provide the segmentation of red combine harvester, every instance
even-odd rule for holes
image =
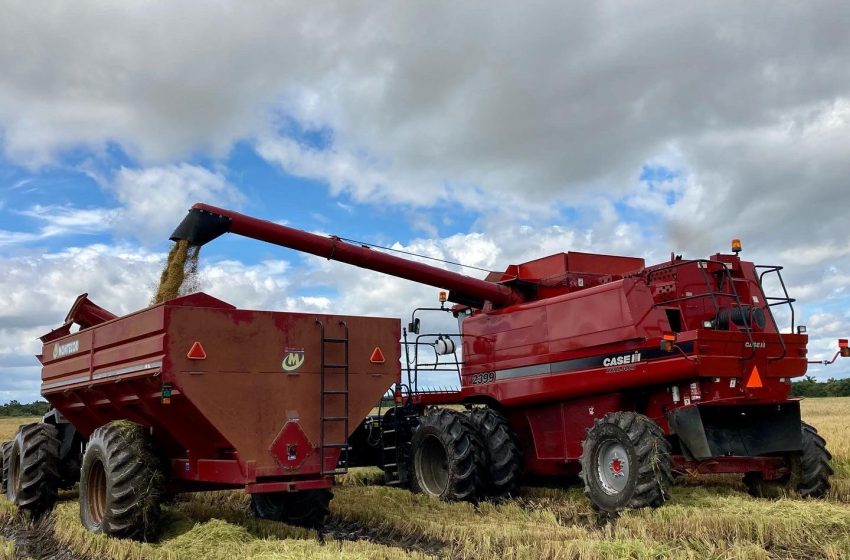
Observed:
[[[377,464],[383,468],[387,482],[448,499],[502,498],[513,493],[523,472],[536,475],[581,475],[589,499],[599,513],[610,516],[625,508],[663,505],[675,473],[739,473],[752,494],[766,496],[789,490],[806,497],[822,497],[829,488],[830,455],[815,429],[801,421],[799,400],[788,398],[791,380],[807,372],[806,327],[794,325],[793,306],[777,266],[756,266],[739,258],[740,242],[733,242],[733,252],[691,261],[672,256],[669,262],[647,267],[643,259],[569,252],[515,265],[481,280],[394,256],[333,237],[320,236],[203,204],[196,204],[171,237],[201,246],[228,232],[449,290],[447,298],[456,306],[415,310],[403,337],[407,382],[395,385],[395,405],[380,417],[368,419],[351,438],[351,464]],[[451,391],[418,390],[420,373],[444,370],[449,363],[457,364],[461,388]],[[459,334],[422,334],[418,311],[452,312],[461,327]],[[790,310],[791,333],[781,333],[771,309],[780,304]],[[783,295],[765,295],[762,280],[775,276]],[[835,357],[850,356],[847,340],[841,340]],[[433,361],[421,360],[425,348],[432,349]],[[466,405],[464,412],[444,405]]]
[[[400,374],[399,353],[400,322],[394,319],[241,310],[206,294],[195,293],[119,318],[80,295],[61,327],[43,336],[42,393],[53,407],[42,423],[21,426],[14,440],[3,445],[3,485],[10,501],[38,516],[53,507],[58,489],[80,483],[81,520],[92,531],[124,538],[149,539],[156,535],[161,499],[176,492],[242,488],[252,495],[252,510],[260,517],[311,526],[324,522],[335,475],[347,470],[340,456],[351,433]]]

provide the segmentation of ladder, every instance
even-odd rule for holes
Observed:
[[[326,337],[324,324],[318,318],[316,322],[320,330],[320,433],[319,444],[320,475],[338,475],[348,473],[348,467],[349,401],[349,330],[346,321],[338,321],[344,334],[340,337]],[[326,429],[329,424],[338,424],[341,423],[343,428],[343,442],[326,442]],[[339,363],[327,363],[327,349],[336,345],[341,345],[343,349],[343,361]],[[326,455],[328,449],[340,449],[340,455],[336,467],[330,470],[326,469]],[[331,414],[326,413],[328,406],[327,402],[328,398],[338,401],[341,396],[343,402],[342,410]],[[338,376],[343,375],[343,388],[328,389],[328,376]]]
[[[384,483],[388,486],[408,487],[410,479],[409,468],[410,453],[411,413],[406,406],[395,403],[388,413],[381,418],[381,457],[384,473]]]

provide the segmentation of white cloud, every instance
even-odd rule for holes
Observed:
[[[334,192],[348,191],[356,199],[423,203],[444,199],[469,205],[530,204],[544,209],[557,196],[572,202],[603,193],[623,194],[645,162],[678,153],[697,178],[697,188],[717,188],[710,175],[718,170],[735,191],[752,188],[748,171],[782,163],[789,153],[771,149],[803,129],[810,172],[836,189],[842,179],[817,163],[831,159],[813,144],[830,143],[837,152],[846,136],[846,108],[850,83],[850,40],[844,29],[850,6],[837,1],[822,5],[784,3],[766,15],[762,5],[737,2],[611,4],[607,3],[490,3],[486,9],[449,3],[387,4],[293,2],[278,6],[224,3],[143,4],[83,2],[36,10],[29,1],[8,2],[0,29],[5,39],[0,49],[0,117],[6,155],[22,162],[43,163],[64,147],[83,145],[101,149],[112,141],[145,162],[166,163],[198,153],[224,154],[236,140],[259,138],[258,150],[293,173],[326,181]],[[328,149],[309,148],[271,130],[275,118],[281,129],[297,128],[324,133]],[[781,172],[768,178],[774,193],[787,193],[805,183]],[[703,205],[722,203],[724,196],[704,196]],[[727,216],[706,210],[707,222]],[[809,207],[824,210],[823,200],[813,198]],[[819,116],[832,103],[836,109]]]
[[[229,206],[242,204],[243,196],[223,175],[198,166],[182,164],[139,169],[121,168],[107,188],[114,193],[121,205],[120,220],[115,222],[115,229],[120,233],[128,234],[147,243],[157,243],[168,237],[193,203],[204,202]]]

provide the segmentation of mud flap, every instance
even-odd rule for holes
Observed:
[[[800,452],[803,446],[799,400],[776,404],[755,404],[739,405],[701,404],[682,407],[668,413],[668,418],[672,431],[679,437],[684,455],[693,460],[703,460],[721,456],[738,456],[751,457]]]

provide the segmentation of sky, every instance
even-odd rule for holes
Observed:
[[[672,251],[693,259],[728,250],[731,238],[741,238],[747,260],[781,265],[800,323],[809,326],[811,358],[832,357],[838,337],[850,335],[850,205],[850,2],[690,2],[286,2],[43,2],[3,0],[0,51],[0,400],[33,401],[39,393],[38,337],[61,324],[76,295],[84,293],[118,315],[147,306],[169,247],[167,239],[190,205],[200,200],[314,232],[333,234],[490,269],[568,250],[643,256],[651,263],[667,260]],[[201,288],[239,307],[408,317],[413,306],[436,304],[436,289],[227,235],[202,249]],[[809,370],[820,379],[850,376],[849,361]]]

